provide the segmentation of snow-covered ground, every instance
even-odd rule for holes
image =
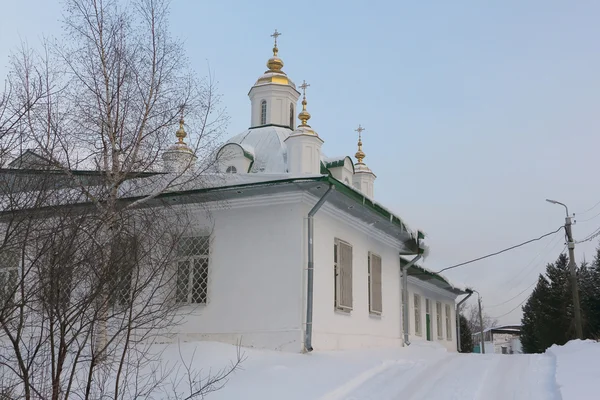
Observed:
[[[376,400],[397,399],[407,400],[422,399],[434,400],[443,399],[477,399],[578,400],[597,399],[600,392],[600,343],[588,341],[573,341],[564,346],[553,346],[546,354],[534,355],[457,354],[449,353],[434,344],[414,344],[407,348],[329,352],[317,352],[306,355],[243,349],[246,357],[241,368],[232,375],[224,388],[207,396],[211,400],[236,399],[267,399]],[[182,343],[163,353],[164,361],[173,364],[180,360],[181,355],[188,361],[195,350],[193,365],[207,372],[209,368],[214,371],[227,365],[236,355],[236,347],[215,343]]]

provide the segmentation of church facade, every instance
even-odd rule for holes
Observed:
[[[250,89],[250,128],[230,139],[219,151],[219,173],[226,175],[229,183],[216,188],[228,206],[211,206],[211,220],[199,221],[198,226],[210,227],[206,232],[208,271],[203,282],[206,292],[201,303],[187,305],[185,322],[170,333],[183,340],[213,340],[235,343],[239,340],[246,346],[297,352],[385,346],[402,346],[418,340],[437,341],[452,351],[456,350],[456,324],[455,299],[465,291],[417,265],[424,251],[420,232],[411,232],[401,219],[373,200],[375,175],[366,164],[360,135],[364,128],[358,127],[359,140],[355,163],[349,156],[328,158],[320,151],[325,140],[309,124],[305,83],[297,87],[283,70],[283,62],[278,55],[276,30],[273,56],[267,62],[268,69]],[[295,122],[296,107],[302,95],[298,127]]]

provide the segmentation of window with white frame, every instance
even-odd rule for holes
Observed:
[[[369,252],[368,263],[368,272],[369,304],[369,309],[370,313],[378,314],[382,314],[382,264],[381,257],[373,253]]]
[[[414,314],[415,334],[420,336],[421,334],[422,336],[421,323],[421,299],[419,295],[418,294],[414,294]]]
[[[237,168],[234,166],[229,166],[228,168],[227,166],[226,173],[234,174],[237,173]]]
[[[451,318],[451,309],[450,305],[446,304],[445,307],[445,313],[446,333],[446,337],[448,341],[452,340]]]
[[[266,124],[267,108],[267,104],[266,100],[262,100],[261,105],[261,120],[260,118],[261,123],[259,124],[264,125]]]
[[[209,236],[196,236],[192,237],[184,237],[180,239],[178,250],[177,265],[177,276],[176,299],[178,303],[195,304],[204,304],[207,302],[208,286],[209,244]]]
[[[352,249],[351,245],[338,239],[335,239],[334,244],[334,272],[335,286],[334,288],[335,308],[346,311],[351,311],[353,302],[352,281]]]
[[[0,302],[4,302],[10,298],[14,298],[16,295],[19,278],[19,260],[17,254],[13,252],[0,250]]]
[[[437,333],[438,339],[443,339],[442,315],[442,306],[441,302],[436,302],[436,321]]]

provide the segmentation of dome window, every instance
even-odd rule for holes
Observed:
[[[289,119],[290,117],[290,124],[289,122],[290,129],[294,129],[294,105],[292,104],[290,104],[290,114]]]
[[[237,173],[237,170],[235,166],[229,166],[228,168],[227,166],[226,173],[234,174]]]
[[[261,105],[261,125],[265,125],[266,124],[267,114],[267,104],[266,100],[262,100]]]

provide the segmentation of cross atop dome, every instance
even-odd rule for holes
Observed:
[[[362,127],[360,123],[358,127],[355,131],[359,133],[359,141],[361,138],[361,136],[362,132],[366,129]]]
[[[308,127],[307,121],[309,120],[311,116],[306,109],[307,102],[306,99],[306,90],[310,85],[309,83],[308,85],[304,79],[302,85],[298,86],[302,89],[303,93],[303,99],[302,104],[303,108],[298,117],[302,121],[301,126]]]
[[[307,84],[304,79],[302,85],[298,86],[303,90],[303,94],[304,100],[306,97],[306,90],[309,86],[310,88],[310,84]]]
[[[274,56],[278,55],[277,54],[278,49],[277,46],[277,39],[280,35],[281,37],[281,33],[276,30],[278,29],[275,29],[274,33],[270,35],[270,36],[274,38],[274,49],[273,47]]]
[[[274,38],[273,56],[268,60],[267,65],[269,69],[266,73],[272,72],[284,74],[282,70],[284,64],[282,60],[278,56],[277,38],[282,35],[276,28],[274,33],[269,36]]]
[[[356,159],[357,157],[358,164],[363,164],[363,160],[366,156],[362,149],[362,132],[366,130],[363,128],[360,123],[357,129],[354,130],[359,133],[358,145],[358,149],[355,155]]]

